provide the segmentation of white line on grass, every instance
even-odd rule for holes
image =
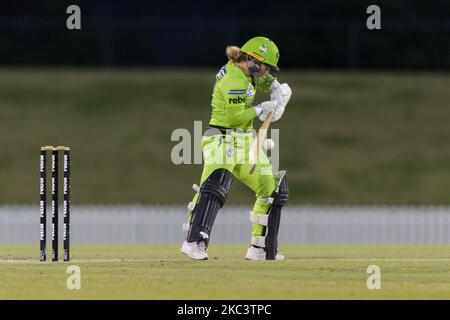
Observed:
[[[329,258],[321,258],[317,257],[311,258],[306,257],[304,258],[292,258],[291,261],[323,260],[344,261],[394,261],[417,262],[443,262],[450,261],[450,258]],[[126,259],[112,258],[110,259],[73,259],[68,262],[58,261],[62,264],[91,263],[107,263],[150,262],[167,262],[190,261],[188,258],[172,259],[157,258],[139,259]],[[34,264],[38,265],[51,264],[55,263],[51,261],[42,262],[38,260],[26,259],[0,259],[0,265],[21,265]],[[244,261],[244,259],[235,259],[231,258],[213,259],[208,260],[211,261],[217,260],[236,261],[240,260]],[[248,262],[252,264],[252,261]]]

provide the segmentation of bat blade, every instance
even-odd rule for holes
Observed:
[[[256,138],[256,142],[253,147],[253,149],[249,152],[253,153],[250,156],[251,161],[250,174],[254,174],[253,173],[256,167],[257,161],[258,163],[259,153],[263,142],[266,138],[268,129],[272,120],[273,114],[272,110],[267,116],[266,120],[264,121],[259,130]]]

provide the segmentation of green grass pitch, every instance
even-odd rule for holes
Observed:
[[[209,245],[209,261],[193,261],[179,252],[179,245],[77,245],[72,248],[72,262],[39,262],[37,245],[0,245],[0,299],[290,299],[450,299],[450,245],[357,245],[281,244],[280,251],[286,255],[286,261],[245,261],[246,244],[213,244]],[[81,269],[81,290],[69,290],[66,286],[67,276],[66,270],[69,265],[78,265]],[[381,271],[381,289],[369,290],[366,285],[369,275],[366,268],[370,265],[378,265]]]

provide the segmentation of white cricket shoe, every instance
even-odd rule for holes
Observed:
[[[207,260],[208,258],[207,249],[205,243],[202,241],[198,243],[194,241],[195,242],[190,242],[184,241],[182,246],[180,250],[183,253],[187,255],[191,258],[195,260]]]
[[[245,256],[246,259],[249,260],[266,260],[266,254],[264,249],[262,248],[257,248],[251,245],[250,245]],[[285,259],[284,255],[277,253],[275,260],[280,261],[284,260]]]

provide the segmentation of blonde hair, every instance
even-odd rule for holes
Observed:
[[[243,58],[244,53],[241,51],[239,47],[231,45],[228,45],[226,49],[226,54],[229,60],[233,61],[234,62],[241,62]]]

